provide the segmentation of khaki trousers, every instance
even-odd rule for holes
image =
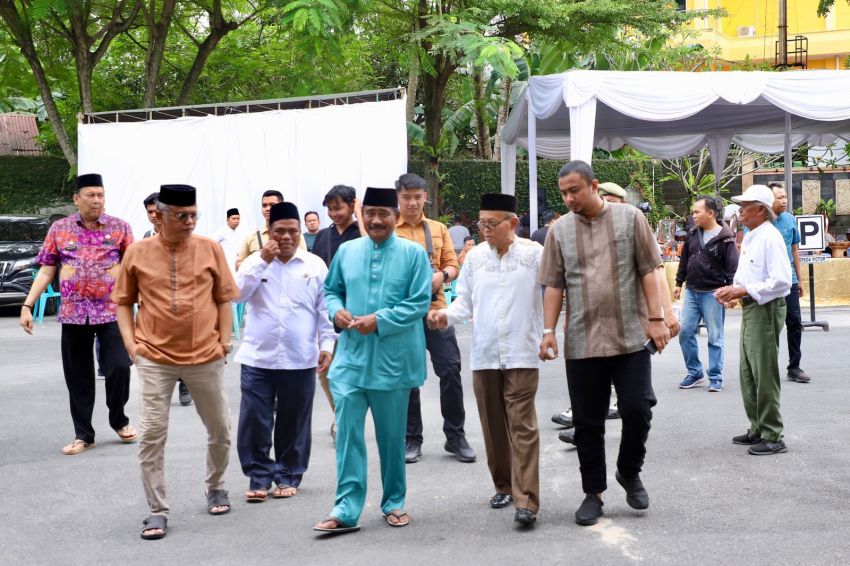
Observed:
[[[140,429],[139,460],[143,485],[151,514],[168,515],[170,510],[165,491],[164,460],[170,407],[174,386],[181,378],[192,395],[195,407],[207,431],[207,472],[205,483],[207,491],[215,489],[223,489],[223,477],[228,464],[231,439],[231,424],[227,399],[224,390],[224,359],[204,364],[189,366],[180,366],[160,364],[139,356],[136,361],[139,376],[140,398]]]
[[[539,377],[539,369],[520,368],[503,370],[473,370],[473,386],[478,408],[487,455],[488,466],[497,492],[514,496],[515,508],[525,508],[535,513],[539,511],[539,435],[535,401]]]

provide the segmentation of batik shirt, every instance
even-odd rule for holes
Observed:
[[[121,219],[104,214],[99,217],[93,229],[85,228],[79,213],[53,222],[36,261],[42,266],[60,266],[59,274],[61,301],[58,322],[65,324],[102,324],[116,321],[116,307],[110,297],[119,269],[120,262],[127,248],[134,240],[129,224]]]

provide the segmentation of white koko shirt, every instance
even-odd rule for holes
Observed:
[[[495,249],[486,243],[481,243],[467,253],[456,287],[457,296],[445,310],[450,325],[474,318],[473,337],[470,363],[473,370],[539,368],[538,351],[542,336],[543,321],[542,288],[536,282],[543,249],[541,245],[528,239],[517,237],[504,256],[498,256]]]
[[[294,256],[285,264],[277,258],[266,264],[259,253],[252,254],[241,264],[236,276],[237,285],[240,291],[240,302],[247,302],[247,318],[243,341],[233,361],[259,368],[290,370],[316,368],[320,351],[332,352],[337,336],[329,319],[322,291],[328,271],[323,261],[317,256],[298,248]]]
[[[782,235],[771,222],[765,222],[757,228],[748,231],[743,238],[737,270],[732,284],[745,288],[750,296],[761,305],[789,294],[792,282],[791,269],[786,246]]]

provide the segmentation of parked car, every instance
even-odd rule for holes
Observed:
[[[42,216],[8,215],[0,215],[0,306],[15,306],[23,304],[31,288],[35,276],[39,269],[36,258],[50,226],[55,218]],[[55,314],[57,307],[55,299],[49,299],[45,309],[45,314]],[[58,290],[57,282],[53,281],[54,289]]]

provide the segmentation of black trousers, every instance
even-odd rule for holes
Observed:
[[[801,360],[801,340],[803,328],[802,325],[799,289],[799,283],[794,283],[791,288],[790,294],[785,297],[786,307],[786,317],[785,322],[787,330],[787,337],[789,356],[788,370],[799,369]]]
[[[461,359],[454,328],[450,327],[443,330],[431,330],[425,324],[426,347],[430,355],[434,370],[440,380],[440,400],[444,434],[448,440],[464,435],[465,412],[463,402],[463,392],[461,378]],[[421,442],[423,438],[423,426],[421,413],[420,388],[411,388],[409,400],[406,439]]]
[[[634,476],[641,471],[645,454],[645,444],[649,433],[653,407],[657,402],[652,388],[650,355],[647,350],[618,356],[571,360],[566,360],[566,372],[575,428],[575,437],[584,493],[601,493],[607,489],[604,435],[612,382],[618,398],[618,408],[622,421],[622,433],[617,468],[624,477]]]
[[[116,321],[107,324],[89,325],[62,324],[61,351],[66,384],[69,392],[71,415],[75,430],[75,438],[89,443],[94,442],[95,434],[92,424],[92,419],[95,397],[95,369],[93,351],[95,336],[99,342],[99,363],[105,375],[106,404],[109,410],[109,423],[114,430],[118,430],[130,423],[124,412],[124,407],[129,397],[130,381],[130,360],[125,348]]]

